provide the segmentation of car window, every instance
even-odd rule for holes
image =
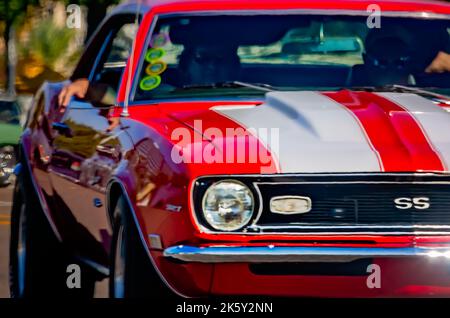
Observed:
[[[241,82],[269,85],[282,90],[332,90],[350,87],[397,85],[409,85],[420,87],[449,89],[450,73],[428,74],[425,70],[441,51],[450,50],[449,20],[423,19],[404,17],[383,17],[383,26],[379,28],[369,28],[365,16],[323,15],[298,15],[285,13],[285,15],[216,15],[160,17],[149,39],[138,68],[138,79],[133,90],[135,100],[199,97],[251,96],[264,94],[264,90],[257,90],[247,86],[222,84]]]
[[[98,64],[92,77],[92,82],[107,84],[114,89],[118,89],[121,77],[126,65],[127,60],[130,54],[134,37],[136,33],[137,27],[134,22],[130,22],[122,25],[118,28],[111,31],[107,39],[107,42],[103,50],[102,49],[97,58]]]
[[[363,62],[362,54],[364,49],[362,41],[365,34],[365,24],[361,22],[352,24],[338,23],[314,23],[308,28],[296,28],[289,30],[285,36],[277,41],[266,45],[239,45],[237,48],[237,53],[242,63],[265,63],[272,64],[297,63],[309,64],[322,63],[354,65]],[[164,25],[156,38],[165,38],[163,44],[159,44],[164,51],[164,57],[161,59],[170,67],[176,67],[184,48],[182,44],[175,44],[171,42],[169,37],[170,29],[170,25]],[[290,44],[303,43],[310,41],[321,40],[314,33],[320,34],[320,28],[327,33],[327,47],[320,50],[312,50],[309,52],[290,54],[286,51]],[[328,49],[328,54],[323,54],[323,50]]]
[[[118,58],[121,54],[111,56],[111,47],[122,47],[122,50],[118,49],[113,51],[123,51],[124,45],[116,44],[121,41],[117,40],[112,46],[112,42],[118,37],[122,39],[122,35],[128,33],[120,31],[123,29],[126,30],[125,24],[126,25],[134,24],[136,16],[137,15],[125,13],[127,14],[121,14],[113,15],[103,23],[88,42],[88,45],[82,55],[71,77],[71,81],[82,78],[88,78],[91,80],[95,80],[98,75],[108,64],[105,65],[106,60],[119,62],[123,65],[123,61]]]
[[[102,68],[124,67],[131,51],[132,44],[137,30],[136,24],[130,23],[131,24],[126,24],[121,27],[113,38],[110,50],[107,54],[105,61]]]

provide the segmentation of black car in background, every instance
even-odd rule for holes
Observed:
[[[13,169],[16,163],[16,151],[18,143],[22,130],[20,120],[21,110],[17,101],[14,97],[4,96],[0,96],[0,188],[9,185]]]

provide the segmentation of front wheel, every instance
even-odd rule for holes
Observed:
[[[135,223],[132,217],[131,212],[123,196],[120,196],[114,212],[115,219],[114,224],[113,242],[110,255],[110,268],[109,291],[111,298],[160,298],[168,299],[174,296],[172,292],[164,285],[153,266],[141,240]]]

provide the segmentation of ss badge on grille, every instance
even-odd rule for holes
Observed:
[[[398,209],[402,209],[404,210],[413,208],[415,209],[424,210],[430,208],[430,199],[427,197],[402,197],[394,199],[395,207]]]
[[[310,197],[296,196],[277,196],[270,199],[270,208],[271,212],[279,214],[302,214],[311,211],[312,205]]]

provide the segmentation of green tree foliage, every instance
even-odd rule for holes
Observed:
[[[45,2],[42,0],[0,0],[0,36],[3,38],[6,45],[4,54],[0,57],[0,70],[4,70],[0,76],[0,80],[9,83],[13,83],[9,79],[9,72],[10,64],[7,57],[9,50],[8,46],[11,27],[20,25],[33,9],[40,9]],[[42,62],[49,66],[53,65],[57,60],[59,55],[65,54],[67,41],[71,33],[51,26],[49,21],[37,26],[37,30],[33,30],[31,42],[26,44],[27,48],[32,52],[38,56],[44,58]],[[91,35],[105,16],[109,6],[119,3],[121,0],[59,0],[65,4],[76,4],[84,6],[88,9],[87,18],[87,39]],[[68,60],[72,60],[70,56]]]
[[[21,54],[25,56],[28,55],[32,55],[37,58],[46,66],[50,68],[55,68],[55,64],[59,61],[72,40],[75,33],[73,29],[63,27],[59,27],[54,24],[52,20],[48,18],[48,19],[42,21],[30,32],[28,41],[20,46]]]
[[[25,13],[28,6],[31,5],[38,5],[40,0],[0,0],[0,20],[4,21],[7,25],[11,25],[21,16]]]
[[[29,5],[37,5],[39,2],[39,0],[0,0],[0,20],[3,24],[2,31],[3,29],[2,35],[4,39],[5,45],[5,56],[2,61],[4,66],[4,70],[6,74],[6,83],[10,83],[9,78],[9,69],[10,67],[8,59],[9,46],[8,45],[10,37],[10,31],[13,26],[23,17]],[[10,90],[13,88],[9,87],[8,89]]]
[[[25,41],[18,42],[19,58],[19,62],[17,67],[16,86],[17,93],[34,93],[41,85],[45,81],[60,81],[66,78],[70,74],[71,70],[79,56],[81,48],[77,48],[71,44],[76,34],[76,30],[56,25],[50,17],[43,20],[36,22],[30,30]]]

